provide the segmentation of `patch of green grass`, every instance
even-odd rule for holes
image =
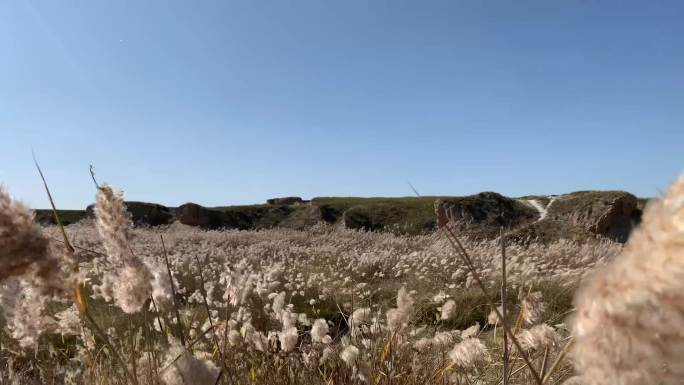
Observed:
[[[372,198],[344,197],[319,197],[312,199],[312,204],[320,206],[324,212],[328,213],[329,221],[338,221],[344,216],[346,222],[349,227],[374,231],[387,230],[403,234],[421,234],[433,230],[435,225],[434,201],[444,197],[427,196],[425,197],[408,197],[388,198],[384,197]]]
[[[271,228],[284,224],[293,213],[302,211],[306,209],[306,205],[279,205],[257,204],[255,205],[227,206],[210,208],[222,212],[223,221],[231,227],[242,229],[264,229]]]

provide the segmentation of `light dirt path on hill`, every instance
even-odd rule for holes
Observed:
[[[539,217],[537,220],[537,222],[542,220],[546,217],[548,210],[551,205],[556,200],[556,196],[552,196],[549,203],[545,208],[538,200],[534,199],[527,199],[523,201],[525,201],[539,212]]]

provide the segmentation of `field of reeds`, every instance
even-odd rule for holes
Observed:
[[[155,384],[178,385],[253,384],[604,384],[681,383],[684,372],[680,359],[684,349],[684,182],[680,180],[664,198],[648,207],[643,221],[626,246],[599,240],[581,244],[568,241],[521,246],[507,242],[504,228],[499,239],[476,242],[463,238],[448,225],[429,235],[410,236],[354,231],[323,224],[303,231],[278,229],[258,231],[205,231],[177,224],[153,228],[132,228],[121,194],[102,184],[96,191],[96,218],[67,226],[40,227],[34,223],[31,212],[0,189],[0,302],[2,309],[0,340],[0,384]]]

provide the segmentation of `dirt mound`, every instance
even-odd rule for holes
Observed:
[[[465,232],[468,236],[478,238],[493,238],[498,236],[501,227],[508,229],[516,229],[536,221],[539,217],[539,212],[533,207],[518,200],[492,192],[485,192],[474,195],[456,198],[442,199],[435,201],[435,212],[438,228],[450,221],[455,224],[460,232]]]
[[[222,214],[220,211],[209,209],[198,204],[192,203],[187,203],[180,206],[174,210],[175,217],[180,223],[191,226],[195,226],[207,229],[213,229],[222,227],[224,222]]]

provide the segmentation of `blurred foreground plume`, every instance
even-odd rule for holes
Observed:
[[[681,177],[664,197],[647,208],[640,228],[633,233],[628,244],[620,256],[585,282],[575,299],[577,312],[573,322],[573,333],[576,339],[574,358],[576,369],[582,374],[587,384],[679,384],[684,376],[684,294],[684,177]]]

